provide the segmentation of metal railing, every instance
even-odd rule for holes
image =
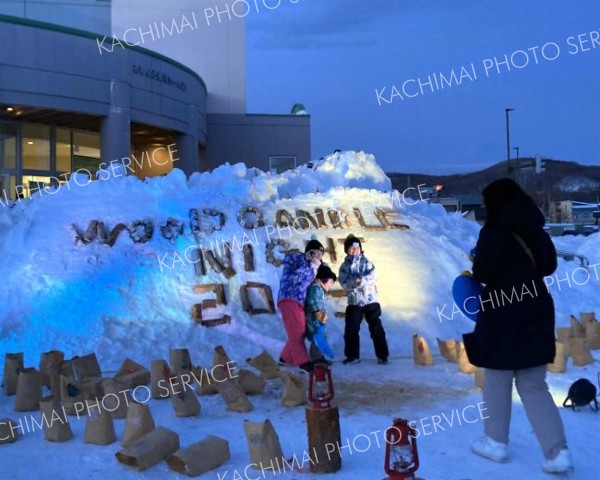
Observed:
[[[576,253],[557,249],[557,256],[563,258],[567,261],[573,261],[577,259],[582,267],[587,268],[589,265],[589,259],[583,255]]]

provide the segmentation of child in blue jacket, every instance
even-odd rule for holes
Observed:
[[[321,363],[332,364],[325,357],[323,353],[315,343],[315,335],[321,334],[325,335],[325,326],[328,318],[325,295],[331,288],[337,279],[335,273],[327,266],[322,264],[317,271],[315,279],[308,289],[305,306],[307,337],[311,342],[310,352],[309,352],[311,360],[315,363]],[[325,341],[325,337],[321,340]]]

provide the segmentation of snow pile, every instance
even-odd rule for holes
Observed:
[[[267,238],[270,231],[257,228],[254,246],[258,272],[251,275],[243,271],[240,251],[234,247],[233,258],[238,275],[230,281],[212,271],[205,277],[196,277],[188,253],[193,245],[214,246],[217,255],[223,254],[223,241],[239,245],[245,232],[236,221],[240,207],[252,205],[264,212],[267,225],[274,226],[276,209],[286,208],[294,215],[296,207],[312,211],[318,207],[367,206],[391,204],[390,196],[374,191],[336,188],[351,185],[356,177],[356,164],[373,173],[373,178],[363,174],[362,185],[373,187],[385,178],[371,156],[346,152],[328,158],[322,163],[324,169],[315,171],[304,167],[278,176],[247,168],[242,164],[222,166],[209,174],[195,174],[188,182],[183,173],[176,169],[166,176],[142,181],[134,177],[115,177],[103,182],[72,181],[57,192],[21,202],[0,212],[0,222],[4,227],[0,236],[0,251],[4,260],[0,271],[7,282],[0,296],[3,306],[0,324],[1,352],[26,350],[34,357],[51,348],[63,348],[74,354],[92,349],[97,350],[111,363],[118,363],[132,340],[139,342],[140,360],[150,360],[154,343],[168,338],[171,345],[188,343],[189,339],[199,348],[207,343],[226,342],[229,335],[233,344],[249,335],[258,345],[278,348],[283,337],[278,316],[270,315],[256,320],[241,310],[239,288],[247,279],[269,283],[276,296],[279,270],[265,261],[264,250],[268,241],[280,237],[301,248],[312,232],[323,236],[344,236],[333,226],[318,232],[281,230]],[[214,329],[199,328],[191,319],[190,310],[197,299],[191,290],[196,283],[228,283],[229,311],[235,320],[231,326]],[[84,232],[92,220],[103,221],[108,232],[120,222],[130,226],[135,220],[151,219],[156,232],[148,243],[134,243],[125,230],[112,248],[94,242],[81,246],[75,246],[71,225]],[[190,208],[217,209],[225,214],[226,222],[220,232],[197,239],[191,232],[188,220]],[[158,234],[159,228],[171,217],[187,225],[183,233],[173,245]],[[302,192],[294,200],[281,200],[292,192]],[[249,354],[259,347],[245,344]],[[307,193],[318,189],[326,193]],[[185,257],[185,265],[177,261]]]
[[[209,172],[192,174],[189,181],[189,187],[202,188],[205,198],[212,198],[216,195],[222,201],[234,199],[238,201],[274,201],[309,193],[326,192],[336,187],[371,189],[388,193],[391,189],[391,181],[376,162],[374,156],[363,152],[348,152],[335,153],[308,165],[301,165],[294,169],[278,174],[264,172],[255,168],[248,168],[242,163],[231,165],[227,163]]]
[[[361,152],[337,152],[318,161],[312,162],[312,169],[307,165],[301,165],[297,169],[286,172],[281,175],[283,182],[279,188],[280,196],[293,197],[303,193],[326,191],[333,187],[342,187],[366,189],[374,189],[380,191],[387,192],[391,191],[391,181],[376,162],[373,155]]]
[[[471,266],[465,254],[476,242],[479,226],[455,214],[447,214],[441,206],[411,200],[383,191],[389,182],[370,154],[347,152],[333,154],[310,170],[306,165],[280,175],[261,172],[241,164],[221,166],[211,173],[194,174],[189,182],[177,168],[167,176],[142,180],[129,176],[62,189],[55,194],[29,200],[0,211],[0,253],[3,259],[0,273],[6,280],[0,298],[3,307],[0,319],[1,356],[10,351],[26,351],[30,359],[55,347],[73,355],[95,350],[110,367],[117,367],[134,342],[137,361],[151,361],[157,344],[167,348],[185,345],[201,351],[220,343],[250,356],[264,347],[277,354],[285,337],[278,314],[249,315],[242,307],[239,289],[249,281],[269,284],[276,302],[280,269],[267,261],[266,250],[270,240],[286,240],[290,248],[302,248],[313,234],[327,247],[333,246],[336,258],[328,252],[324,259],[337,271],[344,256],[340,242],[350,231],[363,237],[365,252],[377,267],[380,297],[391,349],[397,355],[410,355],[410,334],[418,332],[435,345],[435,337],[457,337],[473,327],[452,305],[451,286],[454,276]],[[598,309],[597,280],[591,275],[585,283],[576,264],[562,261],[553,287],[559,319],[567,319],[576,304],[584,311]],[[223,283],[227,301],[216,313],[231,316],[232,324],[211,328],[202,327],[192,320],[192,307],[206,298],[193,292],[195,284]],[[131,227],[136,220],[152,222],[155,232],[149,241],[137,244],[125,229],[111,248],[95,240],[88,244],[75,242],[73,225],[82,235],[94,219],[104,223],[108,234],[119,222]],[[228,243],[235,275],[230,280],[207,265],[207,276],[195,275],[193,251],[198,247],[211,250],[225,262]],[[315,217],[318,209],[324,209],[325,228],[304,228],[296,221],[291,229],[277,227],[277,212],[283,208],[296,220],[300,208]],[[389,221],[410,226],[410,230],[369,228],[381,225],[374,214],[376,206],[397,210],[403,218]],[[238,220],[240,209],[252,206],[263,215],[264,227],[244,229]],[[349,214],[350,229],[335,225],[326,210],[351,213],[355,207],[364,215],[367,228],[362,227],[354,216]],[[343,319],[330,322],[331,341],[338,356],[343,354]],[[189,220],[190,210],[195,208],[204,223],[220,229],[193,235]],[[159,233],[170,218],[184,225],[183,234],[170,241]],[[254,272],[244,271],[242,245],[253,246]],[[598,251],[596,234],[581,245],[593,264]],[[332,301],[332,310],[344,311],[344,299]],[[219,227],[217,218],[206,213],[223,212],[224,223]],[[364,356],[373,355],[369,340],[365,337]],[[275,248],[275,258],[282,258],[281,246]]]
[[[389,367],[375,365],[372,344],[364,326],[361,344],[362,364],[349,367],[334,363],[336,398],[340,407],[343,444],[349,438],[354,452],[344,451],[344,468],[330,478],[347,478],[349,470],[358,478],[382,477],[383,448],[372,443],[365,451],[364,436],[390,426],[392,416],[420,419],[421,476],[434,480],[453,472],[453,478],[506,478],[519,475],[539,479],[539,458],[527,451],[534,440],[520,404],[516,403],[511,443],[518,458],[513,464],[499,466],[466,454],[468,441],[481,432],[481,423],[450,426],[433,436],[422,424],[445,412],[450,419],[481,401],[470,376],[457,374],[456,365],[437,360],[434,367],[414,367],[411,357],[411,334],[423,334],[437,354],[435,338],[458,338],[474,324],[452,310],[451,284],[457,273],[471,267],[465,253],[475,244],[480,227],[457,214],[447,214],[441,206],[405,199],[388,191],[390,183],[370,154],[347,152],[331,155],[311,168],[304,166],[278,176],[238,164],[221,166],[211,173],[195,174],[188,181],[180,170],[142,181],[134,177],[119,177],[81,187],[77,185],[0,210],[0,277],[4,279],[0,295],[0,353],[25,351],[25,365],[37,365],[40,353],[59,348],[69,357],[95,351],[106,376],[128,357],[148,366],[153,359],[168,358],[169,348],[189,347],[194,364],[211,365],[214,345],[222,344],[232,359],[243,365],[243,359],[258,354],[265,347],[276,359],[286,337],[278,314],[249,314],[242,306],[240,288],[251,281],[269,285],[276,299],[281,268],[267,261],[267,249],[270,240],[286,240],[291,248],[301,248],[313,234],[330,250],[323,259],[337,271],[344,256],[340,242],[351,232],[363,238],[364,251],[377,267],[379,295],[391,354]],[[241,421],[263,421],[267,415],[277,428],[285,455],[301,455],[306,446],[303,408],[287,409],[280,405],[282,382],[271,381],[263,395],[251,398],[256,410],[243,415],[225,411],[220,397],[203,397],[200,419],[176,418],[169,401],[150,401],[156,423],[179,432],[184,447],[210,433],[230,440],[232,459],[218,471],[219,478],[235,478],[232,470],[243,471],[249,459]],[[82,444],[85,421],[73,422],[74,440],[64,445],[44,442],[41,432],[27,433],[17,444],[0,446],[8,453],[3,468],[13,479],[27,479],[43,474],[66,479],[88,476],[138,479],[139,474],[115,462],[116,444],[105,448]],[[599,282],[592,268],[583,271],[576,262],[562,261],[551,285],[559,325],[568,325],[570,312],[600,311]],[[593,448],[599,435],[575,435],[588,427],[587,413],[574,415],[563,411],[571,449],[580,455],[574,459],[581,479],[594,479]],[[232,323],[206,328],[193,320],[192,308],[211,295],[194,293],[194,285],[223,284],[226,302],[203,318],[229,315]],[[192,251],[198,248],[210,249],[227,265],[224,241],[231,246],[231,267],[236,272],[229,279],[207,266],[207,275],[196,275]],[[558,248],[585,254],[593,266],[599,260],[600,236],[555,238]],[[73,224],[82,235],[94,220],[102,222],[108,233],[121,222],[133,230],[123,230],[112,247],[95,240],[86,244],[77,239]],[[343,356],[343,320],[333,314],[344,309],[344,300],[332,298],[328,336],[339,361]],[[292,228],[276,227],[277,213],[284,208],[296,221],[303,209],[315,219],[322,208],[324,225],[317,229],[295,221]],[[582,375],[590,377],[594,368],[569,367],[569,374],[552,376],[554,398],[562,400],[571,381]],[[408,225],[409,229],[385,228],[375,214],[377,206],[400,213],[386,218],[390,223]],[[132,225],[141,220],[154,224],[154,233],[147,242],[133,241],[141,232]],[[151,479],[176,478],[163,463],[143,474]],[[0,396],[0,416],[22,417],[12,410],[13,397]],[[245,207],[254,207],[241,220],[263,220],[265,224],[252,229],[242,227],[238,217]],[[242,246],[252,246],[255,271],[245,271]],[[183,224],[183,234],[160,235],[167,222]],[[195,208],[201,230],[194,235],[189,218]],[[86,458],[85,464],[65,470],[74,458]],[[334,221],[336,214],[346,215],[350,227]],[[363,214],[365,228],[353,214],[355,207]],[[282,259],[281,245],[274,249],[275,259]],[[117,421],[117,435],[123,431],[123,421]],[[307,480],[321,477],[303,473]],[[260,296],[253,295],[252,302],[261,302]],[[206,478],[218,478],[213,471]]]

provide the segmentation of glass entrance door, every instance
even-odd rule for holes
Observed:
[[[0,200],[4,206],[10,200],[15,200],[16,198],[17,168],[17,160],[18,156],[17,151],[18,144],[17,140],[18,132],[18,125],[6,122],[0,122]]]

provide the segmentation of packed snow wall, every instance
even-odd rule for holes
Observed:
[[[67,186],[0,209],[2,274],[4,288],[0,292],[0,353],[25,351],[27,363],[36,362],[41,352],[59,348],[69,355],[81,355],[95,350],[105,369],[116,369],[126,355],[143,362],[166,356],[169,348],[189,347],[195,361],[209,362],[214,345],[222,344],[239,359],[256,354],[264,347],[276,356],[286,337],[275,305],[284,249],[301,248],[314,235],[328,249],[323,259],[337,272],[344,258],[343,240],[350,232],[362,238],[365,255],[375,263],[383,322],[386,329],[392,357],[411,355],[411,334],[421,333],[435,346],[435,337],[454,338],[471,329],[473,324],[452,307],[451,286],[454,276],[471,265],[465,253],[475,244],[480,226],[419,199],[418,191],[392,192],[390,182],[370,154],[347,152],[330,155],[321,162],[276,175],[246,168],[243,164],[225,165],[210,173],[194,174],[189,180],[177,168],[166,176],[144,180],[123,175],[89,183],[74,177]],[[345,310],[345,297],[334,292],[331,299],[330,341],[339,358],[343,353],[343,318],[334,314]],[[364,359],[375,356],[365,327],[362,338]],[[599,286],[591,282],[578,288],[582,298],[593,298],[587,289]],[[567,312],[570,299],[557,299],[557,309]],[[575,268],[561,263],[561,269]]]

